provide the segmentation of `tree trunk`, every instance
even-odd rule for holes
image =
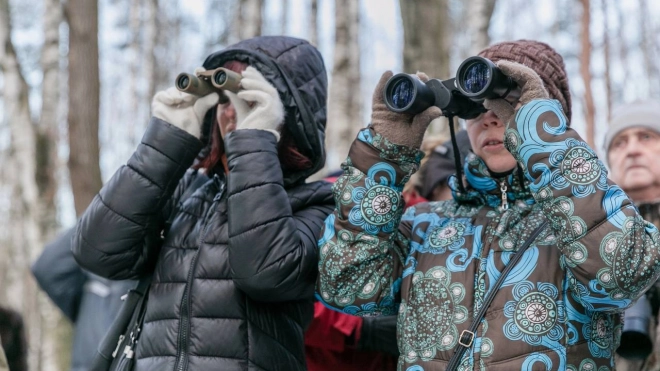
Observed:
[[[610,123],[613,100],[612,97],[611,66],[611,46],[608,8],[607,4],[608,0],[601,0],[603,19],[603,43],[604,65],[604,76],[606,95],[606,114],[607,122]]]
[[[149,102],[156,92],[156,80],[157,80],[155,51],[158,37],[159,0],[147,0],[148,17],[146,21],[145,28],[144,63],[143,62],[144,68],[143,73],[147,81],[146,96],[147,100],[145,101]],[[150,112],[149,108],[147,111]]]
[[[282,0],[281,2],[282,10],[281,17],[280,30],[280,34],[285,35],[287,34],[289,19],[289,7],[290,3],[289,0]]]
[[[360,92],[360,68],[359,27],[360,17],[359,13],[360,1],[352,0],[337,0],[335,4],[335,42],[332,78],[329,91],[329,105],[327,135],[328,160],[326,165],[328,169],[333,170],[339,169],[340,164],[346,159],[350,145],[355,138],[362,125],[361,107],[362,103],[360,95],[354,92]]]
[[[69,26],[69,105],[68,114],[69,136],[69,146],[70,150],[68,163],[76,213],[79,216],[87,207],[102,185],[102,181],[99,162],[99,140],[98,136],[99,120],[99,92],[100,88],[99,75],[98,26],[98,0],[67,0],[66,13]]]
[[[496,0],[471,0],[469,3],[470,6],[467,10],[467,20],[466,25],[468,26],[470,51],[470,55],[475,55],[490,45],[490,37],[488,32],[490,23],[496,4]]]
[[[42,241],[49,241],[56,237],[59,230],[55,200],[58,188],[57,175],[61,170],[58,154],[59,140],[60,105],[61,89],[60,81],[59,28],[63,20],[61,0],[44,0],[44,42],[41,55],[41,66],[43,71],[42,94],[42,105],[39,123],[37,127],[36,164],[36,177],[39,194],[39,215],[40,237]],[[72,327],[70,323],[50,301],[46,298],[45,293],[40,293],[41,317],[48,343],[55,345],[54,352],[58,369],[65,370],[69,368],[72,348]]]
[[[36,258],[44,243],[42,228],[50,229],[52,221],[49,210],[43,206],[53,195],[53,186],[48,181],[49,175],[37,178],[37,137],[36,128],[31,118],[28,98],[29,88],[21,72],[21,68],[11,38],[11,24],[8,0],[0,0],[0,68],[4,81],[2,126],[9,129],[9,145],[6,152],[8,156],[3,162],[7,168],[0,177],[7,201],[6,208],[7,212],[0,216],[0,220],[8,232],[2,232],[0,269],[3,273],[2,292],[2,304],[14,308],[22,315],[29,344],[28,361],[32,370],[55,370],[57,366],[54,338],[47,333],[53,327],[47,324],[48,314],[53,313],[52,309],[46,308],[44,298],[40,293],[29,269],[32,261]],[[47,21],[45,44],[51,48],[57,41],[57,34],[53,35],[53,26],[57,24],[56,14],[48,14],[54,17]],[[45,76],[44,84],[52,82],[52,72]],[[48,109],[53,107],[52,100],[44,103]],[[44,186],[40,189],[37,185],[38,180]],[[50,146],[46,146],[45,151],[50,154]],[[53,4],[47,2],[47,7]]]
[[[630,66],[632,66],[629,60],[629,47],[626,42],[625,38],[622,36],[619,39],[619,55],[620,65],[625,66],[622,68],[623,76],[623,80],[624,84],[630,80]],[[623,35],[624,25],[629,22],[629,14],[622,9],[623,5],[622,2],[616,1],[612,3],[615,4],[619,29],[619,34]],[[615,96],[616,101],[621,101],[623,94],[622,89],[617,89],[617,93]]]
[[[143,60],[141,44],[142,22],[141,10],[143,1],[137,0],[129,1],[128,30],[131,36],[129,46],[124,54],[126,57],[126,63],[129,69],[129,78],[126,84],[123,96],[130,95],[128,102],[122,108],[127,109],[127,113],[126,122],[132,122],[132,125],[126,125],[126,138],[129,143],[137,143],[138,138],[142,136],[144,121],[139,114],[142,98],[139,88],[142,84],[142,66]]]
[[[655,34],[653,31],[651,26],[652,22],[649,18],[651,13],[646,0],[639,0],[639,30],[641,38],[640,48],[642,53],[645,75],[648,82],[648,96],[657,97],[660,93],[660,87],[658,87],[658,75],[657,60],[655,57],[655,53],[657,46],[655,42]]]
[[[590,0],[580,0],[583,9],[581,20],[581,49],[579,61],[580,65],[580,72],[584,85],[584,107],[586,130],[586,142],[594,149],[595,141],[594,129],[595,117],[595,111],[591,85],[590,59],[592,51],[592,47],[590,39]]]
[[[237,15],[235,23],[235,34],[237,35],[239,40],[243,40],[262,35],[264,0],[239,0],[238,2]]]
[[[311,0],[310,3],[310,28],[309,26],[310,33],[309,40],[311,44],[318,47],[319,39],[318,10],[318,0]]]
[[[450,70],[451,40],[451,19],[447,0],[427,0],[409,1],[399,0],[403,25],[404,42],[403,59],[403,70],[407,73],[424,72],[431,78],[447,79],[456,72]],[[432,124],[429,130],[435,134],[449,136],[449,129],[446,119],[441,119]]]

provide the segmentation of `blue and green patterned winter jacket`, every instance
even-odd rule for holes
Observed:
[[[644,221],[625,193],[607,178],[607,171],[594,152],[569,126],[557,100],[535,100],[521,107],[505,132],[505,145],[518,161],[519,170],[498,180],[490,176],[484,162],[472,153],[465,160],[465,192],[454,191],[454,200],[415,205],[404,213],[401,192],[423,155],[415,149],[394,145],[370,128],[362,130],[353,145],[343,166],[345,174],[334,184],[335,210],[327,219],[319,245],[321,252],[316,296],[328,306],[358,316],[398,315],[399,370],[424,371],[444,370],[457,345],[460,333],[468,328],[490,288],[511,257],[540,223],[549,222],[507,277],[481,323],[475,339],[461,362],[460,370],[611,370],[621,331],[620,311],[632,304],[660,275],[660,236],[655,226]]]

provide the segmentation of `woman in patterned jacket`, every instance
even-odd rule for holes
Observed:
[[[613,370],[613,355],[621,333],[620,311],[629,306],[660,276],[659,230],[643,220],[624,192],[607,178],[607,171],[592,149],[570,127],[571,101],[563,59],[549,46],[539,42],[522,40],[493,45],[479,54],[493,61],[522,88],[519,101],[488,100],[483,104],[489,110],[466,123],[473,151],[465,160],[465,178],[452,178],[453,200],[420,204],[403,212],[401,190],[420,162],[419,144],[430,121],[442,113],[434,106],[416,116],[388,111],[383,102],[383,86],[393,73],[385,72],[375,90],[371,125],[360,132],[343,166],[344,174],[334,185],[336,211],[327,218],[319,245],[321,250],[317,296],[329,306],[360,316],[398,314],[399,369],[409,371],[445,370],[460,341],[467,347],[458,370]],[[464,335],[487,294],[511,258],[537,227],[548,222],[507,277],[472,337]]]

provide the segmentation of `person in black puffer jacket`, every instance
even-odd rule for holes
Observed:
[[[325,162],[324,133],[326,118],[327,75],[321,55],[309,42],[289,37],[275,36],[251,38],[208,56],[203,65],[207,71],[221,66],[242,73],[241,90],[238,94],[227,93],[231,102],[219,105],[217,92],[200,98],[170,88],[155,95],[152,105],[152,118],[140,145],[128,162],[108,181],[79,220],[73,242],[73,252],[80,266],[109,279],[134,279],[153,273],[144,325],[137,347],[137,371],[166,370],[305,370],[303,332],[313,316],[313,295],[318,255],[316,242],[324,220],[334,206],[328,182],[305,183],[307,177],[321,168]]]

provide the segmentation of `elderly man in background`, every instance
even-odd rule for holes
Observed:
[[[660,101],[640,101],[624,105],[614,111],[604,143],[611,179],[621,187],[636,205],[644,219],[660,228],[660,117]],[[657,282],[634,306],[625,311],[625,321],[620,346],[617,350],[618,355],[616,363],[617,370],[660,370],[660,345],[657,340],[656,331],[657,316],[660,305],[660,288]]]

